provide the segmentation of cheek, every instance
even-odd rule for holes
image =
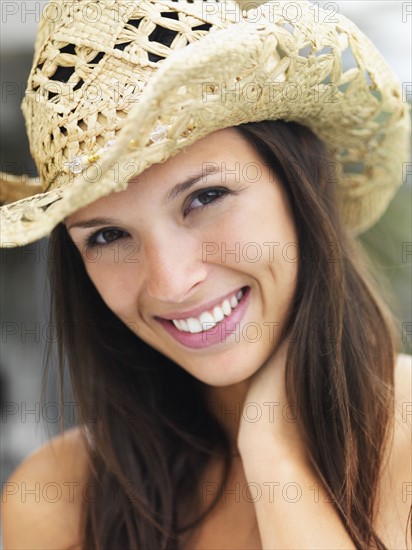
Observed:
[[[261,199],[258,203],[241,209],[237,213],[234,208],[228,216],[219,218],[217,223],[202,233],[202,244],[207,255],[207,260],[212,263],[224,264],[234,268],[241,267],[243,271],[251,272],[262,267],[275,266],[283,275],[286,281],[295,275],[298,252],[296,235],[293,223],[284,207],[280,205],[278,210],[274,207],[265,209],[261,206],[265,202]],[[271,196],[272,204],[276,204],[275,200]]]
[[[86,270],[97,291],[107,306],[118,316],[122,319],[129,318],[131,310],[133,312],[134,297],[138,286],[132,282],[137,280],[130,267],[121,264],[109,263],[106,266],[104,262],[96,263],[86,265]]]

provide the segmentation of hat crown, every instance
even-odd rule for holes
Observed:
[[[44,191],[62,185],[68,174],[63,168],[75,156],[92,153],[114,137],[124,125],[128,114],[138,102],[144,87],[157,68],[171,53],[203,37],[214,26],[195,14],[200,10],[193,10],[193,5],[185,0],[167,2],[146,0],[136,2],[108,0],[94,4],[96,12],[90,11],[90,1],[80,0],[73,10],[74,2],[63,2],[58,23],[50,24],[51,14],[45,10],[36,45],[36,57],[28,82],[27,93],[22,105],[33,156],[40,174]],[[187,12],[178,12],[183,5]]]
[[[353,24],[342,16],[319,9],[314,12],[311,2],[210,0],[103,0],[96,2],[77,0],[48,3],[59,12],[44,11],[35,48],[35,57],[23,106],[32,154],[39,171],[44,196],[20,201],[3,209],[1,213],[25,239],[29,223],[31,239],[39,238],[42,225],[38,220],[47,220],[48,228],[71,212],[114,190],[124,189],[130,179],[154,163],[162,162],[196,140],[218,129],[261,120],[291,120],[306,125],[325,142],[340,168],[340,174],[333,166],[333,177],[339,178],[345,221],[356,231],[363,230],[379,216],[402,178],[402,159],[408,159],[408,106],[403,103],[400,83],[371,43]],[[370,197],[373,187],[376,206],[360,209],[361,197],[369,195],[362,204],[372,204]],[[101,171],[91,179],[86,169],[91,162]],[[115,163],[121,169],[114,179],[110,171]],[[352,67],[344,66],[345,55],[352,59]],[[27,185],[27,197],[34,193],[34,187]]]

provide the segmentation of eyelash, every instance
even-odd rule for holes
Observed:
[[[197,199],[208,194],[213,193],[218,195],[209,202],[193,209],[192,210],[200,210],[218,202],[230,194],[235,193],[226,188],[212,187],[210,188],[202,189],[193,193],[193,194],[189,196],[187,201],[190,205]],[[114,239],[105,243],[98,243],[97,240],[99,236],[107,232],[116,232],[125,234],[126,232],[120,229],[109,227],[91,234],[91,235],[86,238],[86,248],[90,249],[94,247],[104,247],[119,239]],[[191,212],[190,208],[185,208],[183,213],[185,217]]]
[[[218,193],[218,195],[209,202],[203,205],[191,210],[201,210],[209,205],[217,203],[228,195],[234,193],[226,188],[216,187],[212,187],[210,188],[202,189],[195,192],[189,196],[186,202],[190,204],[195,200],[202,196],[206,195],[209,193],[214,193],[214,194]],[[184,211],[184,217],[191,211],[186,207]]]

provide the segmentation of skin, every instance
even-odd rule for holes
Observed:
[[[269,171],[253,148],[234,127],[211,134],[162,164],[154,165],[133,181],[125,191],[109,195],[78,211],[64,220],[69,233],[82,255],[87,272],[106,304],[125,323],[134,328],[139,337],[174,361],[206,385],[217,411],[223,403],[228,409],[244,401],[252,377],[273,354],[280,344],[279,335],[295,292],[297,272],[295,229],[285,192],[277,179]],[[155,319],[176,311],[183,312],[224,296],[245,286],[250,287],[250,303],[236,333],[226,337],[226,341],[203,349],[191,349],[177,342]],[[167,203],[165,198],[175,185],[205,171],[207,166],[218,166],[222,172],[205,176],[189,190]],[[226,188],[233,193],[206,206],[201,205],[212,195],[190,196],[213,186]],[[116,218],[116,223],[87,228],[73,226],[92,219],[103,217]],[[98,243],[112,242],[106,247],[87,249],[87,237],[97,232]],[[226,418],[227,427],[235,440],[239,419]],[[127,261],[131,250],[139,250],[134,256],[137,262]],[[258,329],[262,333],[259,342],[254,341]],[[257,250],[261,252],[260,261],[255,261]],[[107,232],[111,227],[121,231]],[[263,243],[280,243],[273,246]],[[234,254],[237,245],[239,253]]]
[[[258,422],[247,421],[248,415],[221,414],[221,418],[239,451],[239,457],[235,459],[228,487],[249,483],[262,489],[262,497],[252,503],[242,498],[238,504],[219,505],[200,529],[198,539],[190,548],[218,547],[223,548],[354,548],[322,486],[307,460],[298,422],[286,422],[280,412],[287,403],[283,379],[288,340],[280,341],[279,336],[296,288],[297,263],[289,260],[294,256],[284,245],[296,242],[295,228],[285,194],[278,181],[269,174],[254,151],[235,129],[225,129],[205,138],[163,164],[153,166],[133,182],[126,191],[105,197],[67,218],[65,222],[83,257],[87,271],[107,305],[145,341],[169,357],[202,382],[216,404],[231,410],[238,404],[256,403],[263,413]],[[77,427],[56,438],[26,459],[13,474],[4,490],[2,515],[5,548],[67,548],[77,540],[82,497],[81,489],[87,482],[87,454],[81,434]],[[397,361],[395,373],[395,418],[393,438],[383,459],[382,475],[378,489],[378,512],[375,525],[387,548],[405,548],[404,537],[410,503],[405,487],[411,480],[411,415],[405,414],[412,400],[411,357],[400,355]],[[173,339],[154,318],[174,311],[185,311],[245,286],[251,287],[250,302],[241,324],[252,322],[262,327],[262,337],[258,344],[244,338],[228,337],[225,343],[198,350],[186,348]],[[239,163],[240,173],[253,173],[243,169],[258,162],[263,171],[258,181],[215,173],[166,205],[163,199],[174,185],[199,172],[206,161],[232,169]],[[262,255],[258,262],[219,253],[202,258],[202,244],[206,243],[226,243],[227,250],[253,242],[261,245]],[[43,498],[39,503],[21,499],[19,489],[23,483],[31,486],[36,482],[44,491],[52,482],[65,489],[65,498],[56,502]],[[125,232],[110,235],[123,237],[105,249],[85,249],[87,235],[111,226]],[[211,186],[225,187],[237,192],[201,210],[199,198],[190,197],[193,192]],[[302,487],[302,498],[292,504],[283,498],[270,498],[289,484]],[[70,226],[101,216],[117,218],[116,223],[85,229]],[[212,464],[205,477],[205,482],[219,482],[218,464]],[[126,261],[134,247],[138,249],[138,262]],[[67,498],[67,479],[76,487],[72,498]],[[273,333],[263,331],[272,323],[278,323]],[[280,242],[279,246],[269,249],[264,242]],[[279,484],[271,494],[267,481]],[[264,405],[268,402],[280,404],[274,410]]]
[[[285,422],[280,412],[287,403],[283,377],[289,341],[279,339],[296,290],[298,265],[296,260],[296,230],[285,192],[277,179],[269,171],[252,147],[234,127],[208,136],[162,164],[152,166],[129,185],[128,190],[107,196],[80,210],[65,220],[69,233],[82,255],[87,272],[106,304],[126,324],[134,328],[139,337],[174,361],[204,384],[240,456],[238,478],[258,483],[262,487],[273,478],[276,463],[276,480],[283,486],[290,484],[319,488],[319,500],[315,502],[309,490],[293,507],[283,499],[271,500],[268,492],[253,504],[259,532],[256,542],[264,547],[299,548],[355,548],[307,457],[298,422]],[[238,337],[231,335],[222,343],[200,349],[189,348],[178,342],[158,322],[155,316],[166,317],[172,312],[183,312],[227,295],[246,286],[250,288],[249,303],[240,324]],[[177,184],[205,171],[206,164],[220,167],[223,171],[205,176],[193,187],[168,202],[165,198]],[[222,410],[234,410],[238,403],[256,403],[263,414],[258,422],[248,421],[249,414],[222,414]],[[202,208],[202,201],[207,195],[193,195],[212,186],[224,187],[232,192]],[[259,326],[262,336],[256,344],[241,330],[248,322]],[[87,241],[97,230],[97,243],[117,239],[104,248],[87,248]],[[256,242],[262,254],[258,261],[251,261],[245,246]],[[92,228],[75,226],[102,217],[116,219]],[[135,247],[137,262],[127,262],[125,252]],[[214,243],[216,253],[205,255],[205,243]],[[272,419],[267,402],[280,404]],[[301,528],[290,530],[297,516],[301,519]],[[260,175],[257,181],[252,166],[257,167]],[[295,253],[291,256],[289,246],[294,243]],[[280,243],[270,248],[264,243]],[[238,244],[239,255],[232,254]]]

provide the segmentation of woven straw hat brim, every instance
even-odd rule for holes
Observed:
[[[45,236],[68,215],[110,193],[126,189],[129,182],[154,163],[161,163],[199,139],[219,129],[255,121],[279,119],[298,122],[312,129],[327,145],[336,162],[331,171],[332,176],[339,179],[339,195],[343,219],[353,233],[359,233],[370,227],[382,214],[402,181],[403,162],[408,161],[409,143],[409,107],[402,102],[400,83],[371,42],[346,18],[338,16],[339,23],[315,23],[308,3],[302,1],[302,17],[294,25],[294,34],[284,28],[285,20],[252,22],[244,21],[218,28],[196,41],[171,53],[150,76],[123,126],[116,134],[116,141],[100,158],[77,175],[71,174],[62,185],[3,206],[0,215],[2,246],[16,246],[29,243]],[[349,44],[359,67],[342,73],[341,57]],[[158,126],[165,129],[164,139],[154,140],[150,137]],[[298,53],[310,43],[315,53],[311,55]],[[160,2],[165,6],[179,9],[183,2]],[[189,3],[184,11],[191,12]]]

